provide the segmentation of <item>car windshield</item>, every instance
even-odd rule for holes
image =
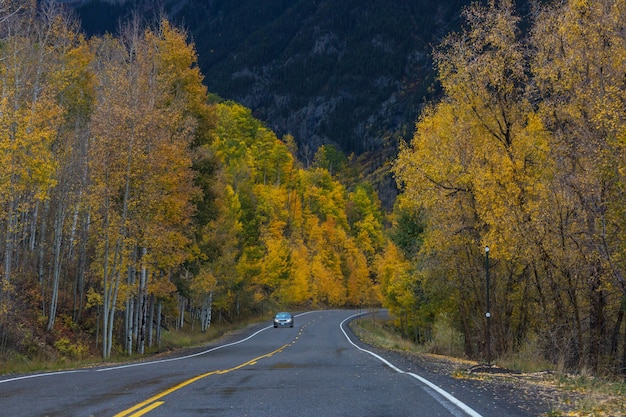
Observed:
[[[287,319],[291,318],[291,315],[288,313],[277,313],[276,316],[277,319]]]

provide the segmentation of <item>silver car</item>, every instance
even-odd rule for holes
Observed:
[[[274,328],[281,327],[294,327],[294,319],[291,313],[285,312],[278,312],[274,317],[273,322]]]

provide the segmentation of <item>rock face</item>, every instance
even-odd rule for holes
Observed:
[[[324,143],[336,144],[347,153],[360,153],[380,149],[386,137],[410,136],[421,105],[436,92],[430,55],[433,46],[443,36],[456,27],[460,10],[467,1],[404,0],[391,2],[384,0],[277,0],[270,2],[251,0],[162,0],[163,9],[171,19],[187,28],[196,44],[201,68],[210,91],[245,105],[279,135],[292,134],[300,145],[307,144],[313,149]],[[98,0],[84,1],[77,9],[88,32],[97,33],[117,27],[117,20],[135,6],[147,16],[154,15],[157,9],[153,0]]]

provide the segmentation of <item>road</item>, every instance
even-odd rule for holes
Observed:
[[[477,411],[470,405],[416,373],[405,371],[356,342],[347,329],[347,322],[356,311],[310,311],[296,316],[294,328],[274,328],[267,323],[233,341],[184,356],[115,366],[44,374],[0,377],[0,416],[106,416],[110,417],[235,416],[288,416],[309,417],[366,416],[483,417],[501,416],[496,408]],[[471,394],[461,392],[462,397],[472,398]]]

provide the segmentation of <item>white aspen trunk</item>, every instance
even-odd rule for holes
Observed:
[[[35,208],[33,212],[32,220],[30,224],[31,230],[30,230],[28,247],[31,252],[35,253],[37,238],[36,240],[37,233],[36,235],[37,229],[37,222],[39,213],[40,201],[38,200],[35,205]]]
[[[163,301],[159,300],[157,306],[156,321],[156,330],[157,348],[160,349],[161,347],[161,324],[162,316],[161,318],[162,308],[162,302]]]
[[[50,207],[49,200],[46,200],[41,218],[40,235],[38,239],[38,258],[37,262],[38,266],[38,279],[41,290],[41,302],[42,314],[45,314],[46,309],[45,284],[44,276],[45,272],[44,270],[45,262],[45,251],[46,247],[45,243],[47,238],[47,224],[46,219],[48,215]]]
[[[103,303],[102,326],[103,333],[102,348],[103,359],[107,359],[108,333],[108,314],[109,310],[108,289],[108,284],[109,264],[108,260],[109,254],[109,245],[108,222],[108,212],[105,216],[104,228],[107,232],[105,234],[105,242],[103,254]],[[105,204],[107,211],[108,209],[108,203]]]
[[[76,239],[76,235],[78,234],[79,205],[77,203],[74,208],[74,213],[72,217],[72,225],[70,231],[70,235],[68,241],[68,251],[66,264],[69,264],[74,258],[74,248]],[[77,291],[78,293],[78,283],[75,279],[72,283],[72,289],[73,321],[76,317]],[[78,201],[80,201],[80,195],[79,193]]]
[[[114,326],[115,306],[119,284],[120,274],[118,270],[119,259],[121,250],[121,239],[118,238],[115,247],[113,256],[114,256],[113,264],[111,267],[110,276],[105,277],[109,280],[108,287],[105,291],[104,303],[105,307],[103,326],[104,359],[109,359],[111,354],[112,342],[112,330]]]
[[[139,352],[143,355],[145,351],[146,318],[147,316],[147,269],[144,260],[147,254],[147,248],[143,247],[141,251],[141,263],[142,265],[140,279],[140,300],[139,300],[141,309],[140,328],[138,346]]]
[[[149,308],[148,331],[148,346],[150,349],[153,345],[153,335],[154,321],[155,299],[154,294],[150,294],[149,299]]]
[[[12,265],[13,253],[14,236],[16,225],[15,226],[16,220],[15,209],[17,204],[14,198],[9,204],[9,207],[7,215],[6,227],[4,259],[4,279],[7,284],[11,282]]]
[[[202,313],[201,318],[202,316],[202,324],[201,328],[202,332],[206,332],[210,328],[212,315],[212,308],[213,292],[210,292],[204,299]]]
[[[63,233],[63,228],[65,217],[65,209],[62,207],[58,207],[55,219],[54,233],[53,254],[54,258],[53,267],[53,274],[51,296],[49,310],[47,330],[52,331],[55,322],[58,299],[59,286],[61,267],[61,253]],[[61,201],[59,205],[63,205]]]
[[[109,311],[109,326],[108,330],[109,332],[108,336],[107,353],[107,358],[110,358],[112,345],[112,337],[115,312],[115,307],[119,291],[120,273],[118,272],[115,277],[114,288],[111,307]]]
[[[201,305],[200,311],[199,318],[201,326],[201,332],[205,332],[205,325],[207,310],[207,304],[206,297],[204,297],[203,300],[202,307]]]
[[[139,332],[140,337],[138,349],[140,354],[143,355],[145,352],[146,330],[147,320],[147,296],[145,293],[142,297],[141,321],[140,334]]]
[[[90,129],[87,121],[89,117],[85,116],[85,120],[77,121],[77,129],[81,130],[77,141],[79,145],[80,152],[81,170],[80,190],[77,205],[77,212],[81,221],[80,236],[79,240],[80,244],[78,265],[76,271],[76,279],[77,293],[75,306],[74,321],[79,321],[81,317],[85,298],[85,277],[87,253],[87,245],[89,233],[91,216],[91,210],[87,209],[84,213],[80,208],[85,206],[86,201],[82,201],[85,197],[88,181],[89,171],[87,162],[90,148]],[[78,127],[79,123],[82,127]]]
[[[111,304],[105,303],[109,308],[107,321],[108,327],[106,328],[107,332],[105,348],[105,359],[110,358],[112,345],[112,334],[114,321],[116,300],[119,292],[120,276],[120,268],[123,263],[123,240],[126,236],[127,231],[126,224],[128,217],[128,208],[130,196],[130,178],[133,146],[133,142],[131,138],[129,145],[126,169],[125,187],[119,235],[116,241],[114,256],[114,264],[112,270],[114,278],[114,282],[109,287],[107,298]]]
[[[177,329],[182,329],[184,325],[185,312],[187,299],[184,297],[179,295],[178,297],[179,301],[179,311],[178,324]]]
[[[207,316],[207,330],[209,329],[212,323],[212,311],[213,295],[213,291],[211,291],[209,295],[208,318]]]
[[[77,303],[75,307],[75,321],[79,320],[81,316],[85,298],[85,282],[84,278],[86,269],[87,259],[87,243],[89,234],[90,214],[87,214],[84,221],[84,225],[82,231],[79,260],[76,277],[78,290]]]
[[[125,348],[128,356],[131,356],[134,350],[134,342],[136,335],[136,316],[137,318],[136,309],[136,298],[131,291],[127,298],[126,304],[125,325],[125,336],[126,344]],[[133,250],[132,260],[128,268],[127,281],[128,288],[132,289],[135,284],[135,271],[134,267],[136,260],[136,254]]]
[[[138,287],[137,294],[135,297],[134,309],[133,330],[133,336],[136,347],[137,350],[139,346],[140,335],[139,337],[140,328],[141,308],[141,295],[140,293],[141,291]]]
[[[133,317],[134,309],[134,298],[130,294],[126,302],[125,326],[126,336],[126,349],[127,355],[131,356],[133,351],[133,325],[134,321]]]
[[[105,254],[105,262],[107,266],[104,271],[104,309],[105,307],[103,322],[103,353],[104,359],[109,359],[111,354],[112,342],[112,333],[114,321],[116,300],[119,291],[120,275],[119,269],[122,264],[123,257],[122,253],[123,247],[123,238],[126,234],[126,230],[125,223],[127,218],[128,204],[130,189],[129,179],[127,174],[124,198],[124,202],[119,235],[117,238],[113,255],[113,264],[108,272],[108,231]],[[107,200],[106,207],[107,212],[109,207]],[[130,169],[130,161],[129,159],[128,170]],[[106,225],[108,227],[108,218]],[[108,282],[111,277],[113,278]]]

